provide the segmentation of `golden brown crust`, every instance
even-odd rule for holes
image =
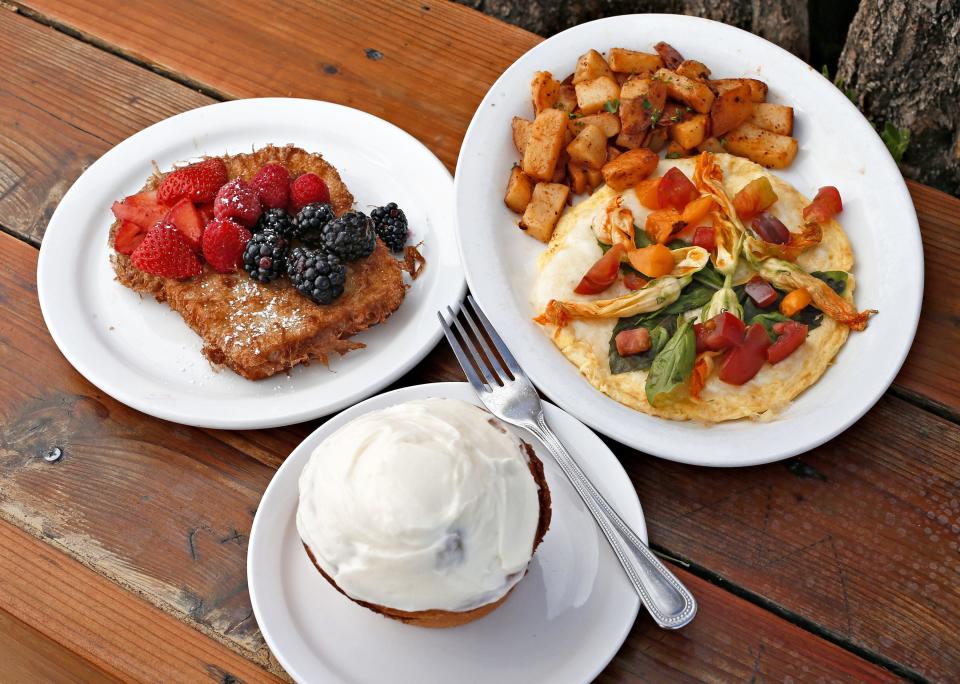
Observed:
[[[352,601],[370,610],[396,620],[416,626],[431,628],[445,628],[457,626],[471,622],[487,615],[504,603],[512,592],[516,585],[497,601],[480,606],[469,611],[426,610],[420,611],[404,611],[355,599],[346,594],[326,572],[321,568],[309,546],[302,542],[307,555],[318,571],[334,588]],[[550,525],[552,513],[550,492],[546,482],[543,465],[529,444],[522,442],[522,447],[527,455],[530,472],[538,488],[540,512],[533,548],[534,553],[542,541]]]
[[[326,364],[331,353],[344,354],[365,345],[348,339],[353,335],[383,321],[400,306],[406,292],[402,276],[405,264],[392,257],[379,238],[374,252],[367,258],[347,265],[348,276],[344,295],[332,305],[318,305],[300,294],[283,279],[269,284],[258,283],[243,273],[219,274],[206,267],[200,276],[184,281],[169,280],[145,273],[134,267],[127,256],[114,253],[111,258],[118,281],[130,289],[154,296],[159,302],[167,302],[204,341],[203,353],[213,363],[226,366],[249,380],[261,379],[314,359]],[[231,179],[239,177],[249,181],[265,163],[281,163],[294,176],[311,172],[323,178],[329,188],[334,212],[339,215],[352,207],[353,198],[334,167],[319,155],[291,146],[277,147],[269,145],[252,152],[222,156]],[[144,186],[144,190],[156,188],[166,174],[154,174]],[[110,230],[111,246],[118,222]]]

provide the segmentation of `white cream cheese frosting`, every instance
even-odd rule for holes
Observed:
[[[321,567],[350,598],[406,611],[430,610],[466,611],[498,600],[520,580],[531,558],[540,515],[538,486],[531,474],[522,442],[487,412],[465,402],[448,398],[411,401],[365,414],[335,431],[315,449],[300,477],[297,529]]]

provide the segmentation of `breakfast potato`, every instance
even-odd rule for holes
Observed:
[[[531,200],[533,188],[533,183],[529,177],[523,172],[519,166],[514,166],[511,171],[505,196],[504,201],[508,208],[515,213],[522,214]]]
[[[589,125],[596,125],[602,130],[607,138],[615,136],[619,134],[621,130],[621,124],[619,116],[609,112],[603,111],[590,115],[577,117],[569,120],[569,127],[575,134],[580,132],[583,128]]]
[[[549,241],[558,220],[569,196],[570,189],[567,185],[555,183],[538,183],[533,189],[532,197],[526,208],[520,221],[520,228],[526,231],[531,236],[545,243]]]
[[[588,125],[583,128],[572,142],[565,148],[571,160],[588,168],[601,169],[607,160],[607,137],[597,125]]]
[[[778,169],[787,167],[794,159],[798,150],[798,142],[791,137],[782,135],[765,130],[749,122],[745,122],[722,138],[723,144],[727,152],[745,157],[766,167]]]
[[[540,71],[535,74],[531,84],[532,99],[535,115],[546,109],[553,108],[557,101],[561,84],[553,78],[551,73],[547,71]]]
[[[647,132],[642,132],[634,134],[628,134],[622,130],[615,140],[615,145],[621,148],[628,149],[633,149],[643,147],[647,137]]]
[[[524,118],[515,116],[512,120],[512,137],[515,147],[522,157],[524,154],[531,126],[533,122]]]
[[[547,181],[553,178],[562,149],[568,129],[567,124],[568,118],[566,113],[552,108],[539,113],[529,128],[529,132],[525,146],[522,163],[522,169],[527,175],[536,180]]]
[[[649,78],[634,78],[629,81],[621,91],[619,115],[621,120],[621,130],[630,135],[642,132],[650,128],[661,114],[666,104],[667,89],[663,82]]]
[[[632,74],[637,73],[652,73],[664,66],[663,61],[659,55],[635,51],[622,48],[612,48],[609,52],[607,61],[613,72]]]
[[[610,76],[602,76],[588,81],[583,81],[575,84],[576,95],[580,111],[584,114],[591,114],[601,111],[607,103],[616,100],[620,97],[620,85]]]
[[[609,66],[600,53],[592,49],[580,56],[577,62],[572,82],[575,86],[580,83],[594,80],[602,76],[612,77],[613,75]]]
[[[719,95],[742,84],[746,84],[750,89],[750,99],[754,102],[765,102],[768,90],[768,86],[762,81],[756,79],[742,78],[737,78],[733,79],[727,79],[711,80],[709,83]]]
[[[691,156],[693,150],[685,149],[673,140],[666,147],[665,155],[667,159],[673,159]]]
[[[687,106],[673,102],[667,102],[664,107],[660,116],[657,122],[657,126],[666,127],[688,120],[693,116],[691,108]]]
[[[568,184],[573,194],[578,195],[588,191],[588,181],[586,169],[581,165],[571,161],[567,166]]]
[[[715,98],[710,111],[711,129],[712,135],[719,137],[732,130],[751,117],[755,105],[750,98],[750,89],[748,85],[742,83],[725,91]]]
[[[567,183],[566,168],[570,160],[569,154],[563,149],[556,163],[554,173],[550,180],[553,183]]]
[[[614,159],[623,154],[623,151],[618,148],[614,146],[608,146],[606,153],[606,162],[612,161]]]
[[[577,108],[577,100],[574,85],[561,85],[559,89],[557,100],[554,106],[559,109],[566,112],[571,113]]]
[[[694,80],[705,81],[708,79],[711,72],[710,69],[700,62],[695,60],[685,60],[674,70],[678,74]]]
[[[701,144],[709,135],[710,119],[706,114],[698,114],[685,121],[674,124],[669,127],[669,137],[681,147],[686,150],[690,150]]]
[[[659,161],[658,155],[649,149],[641,148],[628,151],[603,166],[602,173],[604,181],[615,190],[623,190],[633,186],[651,174],[656,168]]]
[[[698,113],[706,113],[710,111],[715,95],[706,83],[689,78],[666,69],[660,69],[655,73],[654,78],[658,78],[665,83],[668,96],[689,106]]]
[[[791,135],[793,126],[793,110],[790,106],[768,103],[754,103],[752,113],[748,121],[766,130],[783,135]]]
[[[603,184],[603,178],[601,170],[586,169],[587,183],[587,192],[592,193]]]
[[[661,151],[667,143],[668,137],[667,130],[662,128],[656,128],[648,132],[648,133],[643,146],[646,147],[655,152]]]
[[[709,137],[696,147],[699,152],[722,153],[727,152],[718,138],[714,137]]]

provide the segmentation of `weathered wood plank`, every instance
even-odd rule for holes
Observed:
[[[12,616],[0,622],[0,634],[11,635],[4,623],[12,619],[28,624],[47,640],[43,645],[44,663],[21,663],[25,681],[93,681],[99,669],[101,681],[148,681],[277,682],[277,678],[174,618],[8,523],[0,522],[0,616]],[[88,675],[71,680],[56,675],[73,666],[75,673]],[[56,644],[80,656],[74,659],[55,648]],[[0,676],[6,667],[17,662],[12,658],[0,664]],[[89,664],[84,671],[77,663],[80,657]],[[40,646],[34,637],[27,645]],[[16,681],[3,675],[4,682]],[[25,635],[21,627],[16,633]]]

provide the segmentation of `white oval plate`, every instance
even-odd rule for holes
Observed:
[[[435,313],[447,305],[456,306],[466,290],[452,226],[452,182],[448,170],[426,147],[404,131],[367,113],[334,104],[309,100],[264,98],[214,104],[172,117],[135,134],[106,153],[75,182],[55,211],[42,242],[37,275],[40,304],[48,329],[64,356],[88,380],[115,399],[150,415],[184,424],[213,428],[244,429],[287,425],[329,414],[375,393],[410,369],[432,349],[442,334]],[[323,154],[339,171],[362,211],[394,200],[407,212],[414,244],[419,241],[428,266],[409,290],[401,307],[384,323],[354,337],[368,346],[331,361],[329,368],[317,362],[258,382],[248,381],[227,369],[215,370],[201,354],[202,342],[168,306],[143,297],[115,282],[107,242],[112,202],[137,191],[152,171],[152,160],[162,169],[202,156],[248,151],[269,143],[294,145]]]
[[[677,15],[629,15],[590,22],[558,34],[527,52],[498,79],[481,103],[466,134],[457,167],[455,185],[458,238],[470,290],[533,381],[554,402],[595,429],[641,451],[675,461],[710,466],[743,466],[775,461],[812,449],[852,425],[876,402],[895,377],[911,345],[919,316],[923,287],[923,255],[915,211],[903,179],[882,142],[864,117],[836,87],[806,64],[780,48],[747,32],[713,21]],[[604,52],[615,46],[650,52],[660,39],[670,43],[685,57],[705,62],[717,77],[758,77],[770,85],[770,100],[794,106],[800,151],[790,169],[776,172],[810,198],[823,185],[837,185],[845,202],[840,220],[854,247],[857,308],[880,310],[865,332],[852,334],[833,367],[773,422],[732,421],[713,426],[655,418],[625,407],[592,387],[533,322],[529,296],[542,244],[519,233],[516,216],[501,201],[510,167],[518,160],[509,129],[512,116],[532,117],[529,83],[535,71],[548,69],[560,78],[573,71],[578,56],[591,48]]]
[[[544,466],[552,498],[552,523],[525,576],[506,602],[489,616],[457,628],[427,629],[406,625],[364,609],[337,592],[316,570],[304,552],[295,524],[299,476],[314,448],[329,434],[359,415],[405,401],[431,397],[456,398],[480,405],[467,383],[437,383],[404,388],[374,397],[337,415],[312,433],[283,463],[263,495],[251,529],[247,566],[249,591],[255,616],[266,642],[286,671],[299,682],[409,682],[419,684],[459,682],[554,683],[591,681],[616,653],[634,622],[639,606],[638,598],[590,514],[547,451],[528,435],[517,433],[535,446]],[[633,486],[617,459],[593,432],[560,409],[545,403],[546,419],[599,489],[646,542],[644,517]]]

